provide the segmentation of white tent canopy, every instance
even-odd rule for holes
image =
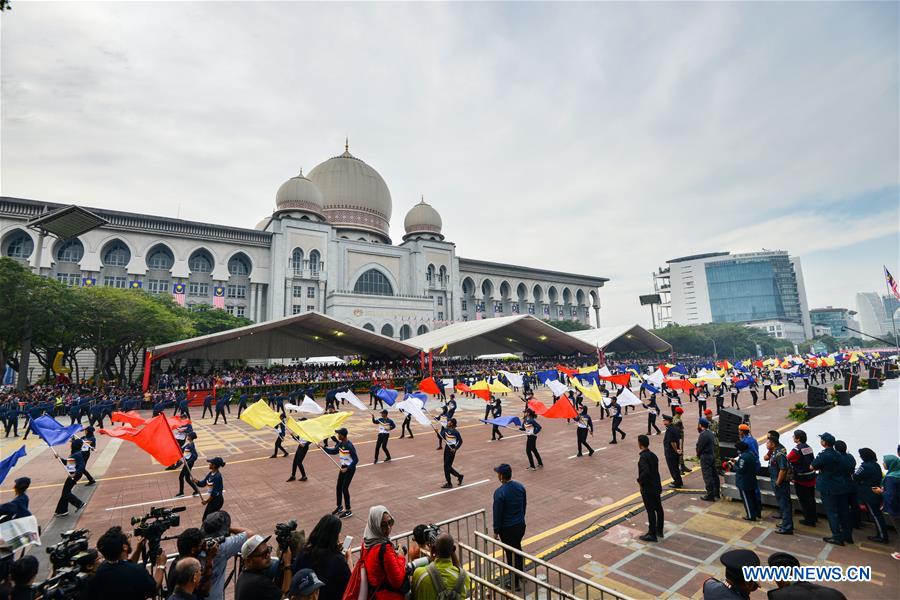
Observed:
[[[607,327],[573,332],[570,334],[596,348],[600,348],[608,352],[642,352],[646,351],[659,352],[667,352],[671,350],[671,345],[648,330],[638,325],[630,325]]]
[[[530,315],[515,315],[456,323],[406,340],[406,343],[426,351],[432,351],[436,354],[447,344],[446,356],[477,356],[486,354],[513,353],[523,353],[527,355],[548,355],[581,353],[588,354],[597,351],[594,346],[554,327]]]
[[[195,358],[211,360],[236,359],[266,359],[292,357],[296,358],[355,355],[390,358],[409,357],[418,354],[420,348],[343,322],[317,312],[306,312],[300,314],[167,344],[148,349],[153,354],[153,361],[164,358]]]

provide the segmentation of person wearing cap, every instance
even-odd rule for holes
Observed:
[[[326,585],[320,580],[312,569],[301,569],[292,578],[289,589],[290,600],[318,600],[319,596],[319,590]]]
[[[846,600],[845,595],[837,590],[806,581],[789,581],[777,580],[776,588],[767,592],[768,600],[807,600],[813,598],[817,600]],[[785,552],[775,552],[769,556],[767,563],[769,567],[796,568],[801,566],[799,560],[794,556]]]
[[[274,578],[271,574],[272,559],[271,554],[272,548],[268,543],[272,535],[264,536],[256,534],[245,541],[241,548],[241,555],[243,563],[243,569],[237,580],[235,591],[235,600],[281,600],[288,590],[291,582],[291,550],[288,546],[280,557]]]
[[[577,456],[583,456],[582,449],[584,446],[588,451],[588,455],[591,456],[594,454],[594,450],[587,442],[588,432],[593,437],[593,423],[588,411],[588,406],[581,404],[580,414],[576,417],[577,451]]]
[[[96,484],[96,481],[89,472],[86,467],[88,460],[90,457],[93,450],[95,450],[96,446],[95,428],[92,425],[84,429],[84,434],[81,439],[82,441],[82,454],[84,459],[85,467],[83,472],[88,481],[85,485],[90,486]]]
[[[20,477],[15,480],[14,485],[14,498],[8,502],[4,503],[0,506],[0,516],[8,516],[10,520],[26,517],[31,515],[29,508],[29,498],[27,492],[32,480],[28,477]],[[878,483],[880,484],[880,478]]]
[[[720,561],[725,568],[725,582],[712,578],[707,579],[702,586],[703,600],[746,600],[750,598],[750,594],[759,588],[756,582],[746,581],[743,574],[743,567],[760,566],[759,557],[753,551],[744,549],[727,551],[721,555]]]
[[[435,539],[432,562],[427,565],[416,568],[411,577],[412,600],[434,600],[438,598],[447,596],[446,592],[450,591],[455,598],[469,598],[471,582],[465,570],[461,565],[457,555],[455,541],[449,533],[442,533]]]
[[[698,423],[698,436],[696,444],[696,452],[698,457],[705,486],[706,494],[700,498],[705,501],[715,501],[720,495],[720,484],[718,474],[716,470],[716,450],[718,443],[715,434],[709,429],[710,423],[706,418],[699,418]]]
[[[70,456],[66,459],[59,458],[67,470],[67,478],[64,482],[62,492],[55,511],[55,516],[62,517],[68,515],[68,505],[71,504],[75,506],[77,511],[83,508],[84,504],[72,491],[76,484],[83,474],[84,470],[84,458],[82,452],[83,442],[78,438],[72,438],[70,446]]]
[[[812,462],[812,468],[818,471],[816,488],[819,492],[826,514],[831,532],[831,536],[823,538],[825,542],[841,546],[847,543],[852,543],[852,530],[848,499],[849,486],[844,482],[843,471],[846,469],[839,453],[834,447],[836,440],[832,434],[826,432],[819,435],[821,445],[823,449]]]
[[[741,423],[738,428],[739,430],[739,439],[745,442],[752,451],[757,455],[757,459],[760,459],[759,443],[753,436],[751,433],[751,426],[747,423]]]
[[[670,415],[663,415],[663,419],[665,427],[665,431],[663,440],[664,456],[668,470],[673,480],[668,486],[674,488],[679,488],[683,487],[683,483],[681,471],[679,465],[679,459],[681,452],[681,432],[673,423],[673,417]]]
[[[377,464],[381,449],[383,449],[386,457],[385,462],[391,462],[391,456],[388,447],[388,443],[390,436],[390,431],[396,428],[394,421],[388,417],[388,411],[385,409],[380,412],[380,416],[377,420],[373,414],[371,417],[372,423],[378,426],[378,430],[373,464]]]
[[[336,509],[331,513],[341,518],[347,518],[353,516],[349,489],[359,461],[355,446],[348,439],[349,431],[345,428],[340,428],[334,431],[339,437],[334,447],[324,447],[320,446],[323,451],[330,455],[338,455],[338,465],[340,470],[337,478],[336,489]]]
[[[785,447],[779,442],[780,436],[777,431],[772,430],[767,433],[766,447],[768,451],[764,458],[768,461],[768,467],[771,485],[774,492],[776,501],[779,505],[781,522],[776,530],[778,534],[793,535],[793,506],[790,491],[789,463]]]
[[[493,532],[495,537],[508,546],[521,550],[521,544],[526,528],[526,521],[527,495],[525,487],[519,482],[512,480],[512,470],[509,464],[503,463],[494,468],[501,485],[495,489],[493,496]],[[524,560],[522,555],[505,550],[506,563],[513,565],[515,569],[523,570]],[[517,576],[515,582],[516,590],[520,588]]]
[[[792,466],[794,488],[804,516],[800,523],[807,526],[815,527],[818,519],[815,496],[816,480],[816,473],[812,466],[814,458],[814,451],[807,443],[807,434],[802,430],[797,429],[793,434],[794,448],[788,453],[787,458]]]
[[[856,484],[853,481],[853,475],[856,469],[856,461],[852,454],[847,453],[847,444],[842,440],[836,440],[834,447],[841,456],[842,466],[841,476],[847,490],[848,505],[850,513],[851,525],[853,529],[857,529],[861,528],[861,514]]]
[[[224,590],[228,575],[227,571],[232,561],[240,552],[242,545],[254,534],[251,530],[234,526],[231,522],[230,514],[225,511],[217,511],[208,515],[203,521],[201,529],[205,537],[221,539],[217,546],[213,559],[210,577],[211,581],[206,600],[224,600]]]
[[[661,495],[662,488],[659,470],[658,458],[649,448],[649,437],[645,435],[639,435],[637,440],[639,449],[638,472],[637,482],[639,486],[641,495],[648,517],[648,532],[640,537],[642,541],[654,542],[663,537],[664,523],[664,514]]]
[[[224,487],[223,478],[221,474],[220,469],[225,466],[225,461],[220,457],[215,457],[207,460],[209,467],[209,472],[203,480],[194,480],[194,484],[200,487],[210,486],[210,491],[206,499],[200,501],[206,506],[203,516],[204,520],[211,513],[221,510],[224,503],[223,493]]]
[[[752,450],[745,441],[740,441],[735,444],[735,448],[739,452],[739,456],[734,460],[735,482],[740,493],[746,513],[744,520],[755,521],[761,517],[761,504],[759,500],[759,489],[757,475],[760,466],[758,457]]]

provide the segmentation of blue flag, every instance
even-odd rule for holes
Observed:
[[[508,426],[512,426],[521,427],[521,422],[519,418],[515,416],[502,416],[492,419],[482,420],[483,423],[501,426],[505,427]]]
[[[593,383],[600,384],[599,374],[598,371],[593,371],[586,373],[578,373],[574,376],[583,384],[589,385]]]
[[[78,423],[65,427],[50,416],[44,415],[32,420],[31,427],[34,432],[50,446],[62,445],[66,443],[77,433],[84,428]]]
[[[536,372],[536,376],[540,382],[545,385],[548,380],[558,380],[559,376],[558,371],[554,369],[555,370],[549,370]]]
[[[390,389],[381,387],[383,388],[378,389],[376,393],[377,397],[390,406],[393,406],[399,394],[397,390]]]
[[[3,378],[2,383],[4,385],[12,385],[15,381],[15,371],[7,364],[6,367]]]
[[[686,367],[681,363],[678,363],[676,366],[670,369],[670,372],[678,373],[684,375],[688,375],[688,371]]]
[[[2,484],[9,472],[16,464],[18,460],[26,455],[25,445],[8,457],[0,461],[0,484]]]
[[[658,394],[659,393],[659,389],[658,389],[653,385],[649,383],[644,382],[641,387],[648,390],[649,391],[654,394]]]
[[[753,380],[751,379],[742,379],[734,382],[734,387],[739,390],[752,386]]]
[[[405,398],[415,398],[421,401],[423,405],[427,402],[428,397],[426,393],[420,392],[410,392],[412,393],[405,394]]]

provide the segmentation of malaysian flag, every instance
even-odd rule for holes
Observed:
[[[96,286],[97,280],[96,278],[90,277],[86,277],[82,278],[82,287],[91,287]]]
[[[134,280],[133,280],[129,282],[129,288],[132,289],[142,289],[142,281]]]
[[[224,286],[214,286],[213,305],[214,307],[220,309],[224,309],[225,305],[225,290]]]
[[[898,290],[898,284],[886,267],[884,267],[886,282],[888,287],[894,297],[900,300],[900,290]]]
[[[179,305],[184,306],[185,304],[185,283],[177,283],[173,285],[173,295],[175,300]]]

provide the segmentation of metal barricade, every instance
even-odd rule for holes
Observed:
[[[474,543],[476,534],[484,534],[487,530],[486,510],[481,509],[472,512],[435,523],[445,532],[450,534],[457,543]],[[399,547],[405,547],[409,548],[412,541],[412,530],[391,536],[392,541]],[[359,558],[360,545],[351,549],[354,562]]]

